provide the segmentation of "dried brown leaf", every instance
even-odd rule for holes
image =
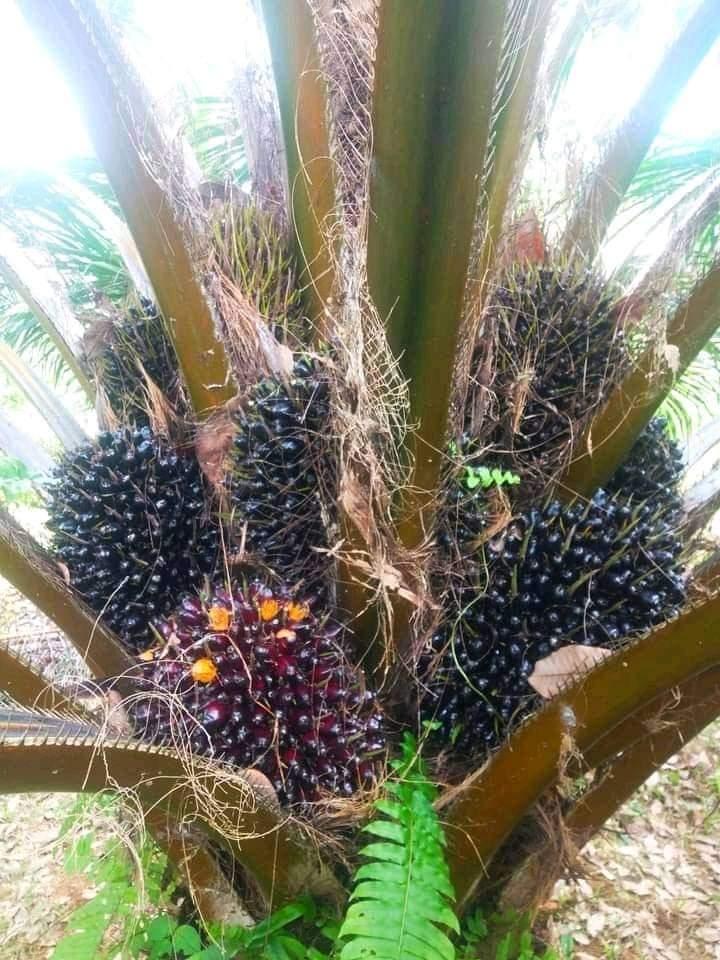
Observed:
[[[233,416],[234,403],[219,410],[200,426],[197,433],[195,443],[196,456],[203,472],[212,486],[217,489],[221,488],[226,472],[226,459],[236,432],[236,427]]]
[[[535,691],[546,699],[552,698],[566,686],[569,681],[588,671],[613,653],[608,649],[578,644],[563,648],[538,661],[528,681]]]

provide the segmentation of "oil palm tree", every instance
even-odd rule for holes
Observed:
[[[720,32],[719,0],[699,1],[579,191],[563,237],[550,246],[537,220],[521,210],[519,186],[546,84],[558,70],[547,42],[552,0],[469,2],[369,2],[262,0],[277,101],[258,81],[245,97],[244,150],[252,183],[249,198],[231,185],[192,186],[107,23],[89,0],[21,0],[20,6],[73,85],[122,217],[119,250],[128,287],[94,321],[80,351],[69,307],[50,309],[11,257],[1,260],[4,278],[42,322],[97,408],[102,430],[97,440],[68,439],[50,496],[54,557],[6,515],[0,533],[0,570],[68,635],[97,679],[97,697],[74,702],[10,653],[3,653],[5,687],[14,700],[0,746],[3,790],[132,789],[206,914],[216,914],[234,864],[258,910],[307,890],[343,898],[343,867],[402,730],[415,730],[442,789],[435,802],[445,825],[451,878],[461,910],[481,891],[505,886],[530,906],[565,863],[540,835],[538,809],[553,817],[555,834],[583,843],[654,768],[718,713],[718,599],[693,587],[680,556],[684,526],[676,455],[653,414],[720,324],[720,272],[715,250],[671,304],[655,283],[633,298],[600,273],[596,254],[668,110]],[[566,797],[562,785],[593,770],[597,777],[578,797]],[[681,236],[687,248],[706,223],[710,200]]]

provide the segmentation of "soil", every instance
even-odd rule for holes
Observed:
[[[538,933],[547,943],[558,943],[562,934],[571,935],[578,960],[720,960],[720,721],[710,727],[656,773],[584,851],[572,876],[560,881],[538,917]],[[50,957],[74,908],[96,892],[82,875],[67,874],[64,863],[71,838],[60,835],[62,824],[75,802],[74,796],[50,795],[0,796],[0,957],[4,960],[43,960]],[[6,583],[0,590],[0,639],[17,647],[58,682],[67,683],[84,675],[83,664],[59,632]]]

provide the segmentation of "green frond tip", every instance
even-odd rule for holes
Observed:
[[[406,734],[401,758],[393,764],[395,776],[386,786],[388,796],[376,801],[375,808],[379,815],[363,829],[374,839],[359,852],[367,861],[357,870],[350,904],[340,931],[342,946],[339,960],[455,960],[455,948],[446,931],[459,932],[459,925],[453,909],[454,895],[444,854],[445,838],[433,806],[438,790],[428,779],[414,738]]]

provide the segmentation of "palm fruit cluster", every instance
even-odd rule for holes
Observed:
[[[172,616],[154,623],[159,646],[145,653],[138,668],[139,692],[128,707],[137,733],[157,743],[188,742],[196,753],[214,756],[243,767],[256,767],[270,779],[282,803],[292,804],[315,800],[328,793],[345,797],[374,782],[377,760],[384,752],[383,720],[372,693],[365,688],[361,671],[350,667],[337,642],[340,626],[313,613],[311,607],[283,588],[271,588],[258,580],[229,591],[217,585],[203,597],[187,596]]]
[[[590,501],[564,504],[552,499],[540,507],[524,510],[481,548],[466,549],[461,571],[448,594],[445,621],[432,639],[432,650],[422,667],[433,676],[423,706],[425,718],[440,721],[442,733],[462,750],[483,749],[497,744],[508,729],[538,705],[528,680],[538,661],[570,643],[613,648],[672,616],[684,605],[685,597],[677,524],[680,511],[678,488],[682,462],[677,447],[665,437],[662,423],[653,423],[638,441],[627,463],[616,472],[606,490],[599,490]],[[457,538],[467,546],[478,539],[488,521],[488,492],[458,488],[449,508],[458,518]]]
[[[628,458],[615,472],[606,485],[608,492],[621,494],[632,498],[635,503],[647,501],[662,505],[664,518],[669,522],[680,519],[683,509],[679,486],[684,467],[682,451],[678,445],[667,433],[667,422],[661,417],[656,417],[648,425],[636,442]]]
[[[148,425],[148,377],[180,414],[185,407],[174,350],[167,334],[163,318],[150,300],[142,297],[139,308],[130,308],[122,318],[112,322],[104,337],[105,342],[94,362],[97,378],[114,413],[123,421],[139,426]]]
[[[152,618],[171,610],[178,595],[215,570],[220,538],[215,524],[207,519],[203,479],[196,459],[178,453],[146,427],[101,433],[96,442],[84,444],[65,456],[57,466],[49,491],[48,510],[54,550],[69,572],[71,585],[132,650],[147,645],[148,625]]]
[[[328,549],[327,523],[316,464],[315,446],[323,433],[327,434],[328,387],[312,360],[300,357],[294,364],[293,375],[287,385],[276,379],[265,379],[254,387],[238,418],[232,454],[231,498],[236,536],[252,562],[263,565],[304,597],[328,599],[331,586],[331,561],[323,551]],[[324,485],[332,484],[330,459],[323,453]]]
[[[487,392],[473,387],[467,408],[466,431],[479,442],[487,459],[498,459],[523,476],[525,491],[539,494],[560,465],[579,426],[606,395],[610,373],[616,376],[623,363],[624,343],[616,323],[613,295],[604,284],[585,269],[526,264],[509,269],[496,289],[486,314],[472,363],[476,384],[482,383],[488,348],[493,351],[490,361],[494,373]],[[478,414],[478,397],[483,413]]]

